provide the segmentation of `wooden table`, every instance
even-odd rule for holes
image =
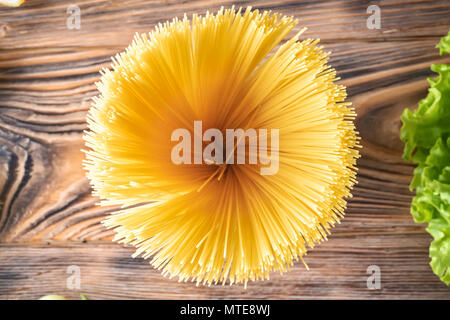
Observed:
[[[311,271],[306,271],[302,263],[295,264],[292,271],[282,276],[274,273],[270,281],[250,283],[246,290],[241,285],[204,287],[163,277],[144,260],[130,258],[134,250],[111,242],[112,233],[103,228],[100,221],[115,208],[97,207],[81,164],[83,153],[82,131],[86,128],[85,118],[92,96],[96,95],[95,81],[99,79],[99,69],[109,66],[110,56],[124,49],[135,33],[151,31],[156,23],[187,14],[215,11],[221,6],[231,7],[232,1],[197,1],[75,0],[81,11],[81,28],[70,30],[66,26],[68,1],[28,0],[21,8],[0,8],[0,299],[34,299],[53,293],[76,299],[81,292],[91,299],[253,298],[262,299],[345,298],[383,299],[387,298],[450,299],[450,290],[432,272],[429,266],[428,249],[431,238],[420,225],[414,223],[409,211],[412,194],[408,189],[414,167],[401,159],[403,144],[399,139],[400,115],[404,108],[415,108],[418,101],[427,94],[426,77],[433,75],[429,68],[432,63],[450,63],[449,57],[440,57],[434,46],[450,27],[450,1],[370,1],[381,7],[381,28],[372,30],[366,27],[368,1],[239,1],[234,4],[277,11],[300,18],[300,26],[309,27],[304,37],[320,37],[326,49],[332,52],[331,63],[337,70],[358,112],[357,126],[362,138],[362,157],[359,161],[358,184],[355,188],[344,219],[333,231],[327,242],[311,250],[306,259]],[[375,264],[381,268],[381,290],[367,289],[367,267]],[[81,289],[69,290],[66,285],[69,265],[80,266]]]

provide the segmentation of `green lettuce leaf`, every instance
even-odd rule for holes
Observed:
[[[440,49],[440,55],[444,54],[445,53],[450,54],[450,31],[446,36],[441,39],[439,44],[435,47]]]
[[[430,246],[429,252],[431,259],[430,264],[432,268],[434,273],[439,276],[442,281],[448,285],[450,282],[450,272],[449,268],[450,264],[450,224],[442,219],[438,218],[430,221],[430,222],[426,230],[431,234],[434,239]]]
[[[434,272],[446,285],[450,284],[450,65],[444,64],[431,65],[431,70],[440,74],[434,79],[429,78],[430,88],[427,97],[420,101],[417,109],[413,113],[408,109],[404,110],[401,118],[403,123],[400,136],[405,145],[403,156],[405,160],[412,161],[418,165],[414,171],[414,177],[409,188],[416,191],[416,195],[413,199],[411,206],[411,213],[416,223],[428,223],[427,231],[434,237],[429,252],[431,260],[430,264]],[[448,35],[442,38],[440,42],[436,47],[440,49],[440,54],[450,53],[450,30]]]

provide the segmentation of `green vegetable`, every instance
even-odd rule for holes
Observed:
[[[431,243],[429,253],[431,260],[430,264],[434,272],[446,285],[450,284],[450,64],[432,64],[431,70],[440,74],[436,79],[429,78],[430,88],[427,97],[420,101],[418,109],[413,112],[406,108],[401,117],[403,124],[401,131],[401,138],[405,143],[403,158],[418,164],[414,172],[414,177],[410,186],[411,191],[415,189],[416,193],[411,206],[411,214],[417,223],[428,223],[427,230],[435,240]],[[450,30],[448,35],[442,38],[440,42],[436,47],[440,49],[440,54],[450,53]]]

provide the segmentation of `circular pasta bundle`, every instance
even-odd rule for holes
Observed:
[[[125,52],[113,58],[112,70],[103,70],[101,80],[97,85],[100,92],[88,114],[88,129],[84,137],[88,149],[85,164],[95,195],[101,198],[101,205],[121,205],[121,210],[107,217],[103,224],[116,231],[116,241],[137,247],[135,255],[151,259],[151,264],[165,275],[206,284],[244,282],[268,279],[270,271],[284,272],[311,247],[325,239],[330,229],[342,216],[355,179],[358,140],[353,121],[356,113],[346,101],[345,87],[335,84],[335,70],[327,66],[327,56],[317,44],[318,40],[298,40],[302,30],[280,46],[281,40],[298,24],[293,18],[271,13],[231,8],[203,16],[193,15],[192,21],[186,17],[161,24],[147,35],[137,36]],[[173,162],[174,145],[173,134],[179,128],[186,129],[203,150],[206,144],[195,128],[199,120],[203,130],[214,128],[224,135],[227,130],[239,128],[259,133],[256,139],[261,147],[264,136],[270,151],[264,154],[251,147],[240,164],[228,150],[215,149],[213,156],[222,154],[224,162],[208,159],[191,162],[189,156],[198,156],[201,150],[184,150],[182,163]],[[255,138],[249,134],[242,139],[250,145]],[[276,164],[276,169],[264,175],[263,170]],[[252,156],[259,156],[257,163],[251,161]]]

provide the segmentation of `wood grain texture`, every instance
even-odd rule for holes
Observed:
[[[45,294],[57,293],[73,299],[79,299],[78,293],[83,293],[90,299],[223,299],[330,299],[397,299],[407,297],[413,299],[446,299],[450,297],[448,289],[428,269],[427,247],[430,239],[422,234],[396,235],[365,234],[360,236],[339,236],[334,234],[329,241],[311,251],[306,258],[310,270],[306,271],[302,263],[296,264],[290,272],[284,275],[274,274],[269,281],[249,283],[247,290],[241,285],[231,286],[195,286],[194,282],[180,283],[175,279],[168,279],[163,277],[142,259],[134,259],[130,257],[133,249],[110,244],[92,245],[9,246],[2,248],[2,260],[0,272],[0,294],[2,298],[11,299],[23,298],[36,299]],[[366,284],[367,279],[366,268],[370,265],[378,265],[381,269],[382,288],[378,290],[368,290]],[[67,268],[72,264],[80,267],[80,290],[67,290],[66,283],[68,277]]]
[[[134,250],[110,243],[112,235],[99,222],[116,208],[98,207],[82,168],[82,131],[86,129],[85,116],[96,90],[94,83],[99,79],[99,70],[109,65],[111,55],[123,50],[135,32],[149,31],[157,23],[187,13],[213,11],[222,5],[231,6],[230,1],[77,1],[82,13],[81,30],[68,30],[65,23],[67,3],[63,1],[29,0],[19,9],[0,8],[0,299],[36,298],[51,292],[75,297],[76,293],[66,289],[67,265],[79,265],[82,272],[82,292],[90,298],[272,298],[288,299],[311,298],[399,298],[450,299],[450,289],[440,282],[428,265],[428,249],[431,239],[422,225],[415,224],[409,212],[412,195],[408,188],[414,167],[401,159],[403,144],[399,139],[400,115],[404,108],[414,108],[427,91],[426,77],[433,75],[429,68],[432,63],[450,63],[450,58],[440,56],[434,46],[450,25],[450,1],[381,1],[382,25],[381,30],[367,30],[366,23],[368,1],[240,1],[233,4],[278,11],[297,16],[301,24],[309,27],[305,37],[321,37],[325,48],[332,52],[330,63],[336,68],[358,113],[356,124],[362,138],[362,157],[358,162],[358,182],[342,223],[333,230],[329,241],[311,250],[306,259],[311,271],[306,271],[301,263],[295,265],[293,271],[282,276],[273,273],[271,281],[250,284],[246,291],[242,286],[205,288],[164,278],[146,262],[129,257]],[[382,289],[373,291],[366,288],[366,267],[374,264],[380,266],[382,274]]]
[[[318,37],[327,40],[358,40],[382,41],[386,39],[415,39],[427,37],[440,38],[449,22],[450,10],[447,0],[433,1],[400,1],[396,0],[375,2],[347,0],[343,1],[297,1],[275,0],[252,1],[212,0],[186,1],[160,0],[143,1],[129,0],[80,0],[75,3],[80,7],[82,16],[81,29],[68,33],[66,26],[66,11],[68,4],[62,1],[52,0],[34,0],[26,4],[20,9],[3,9],[0,13],[0,37],[3,48],[30,48],[38,46],[117,46],[122,47],[128,44],[135,32],[147,32],[158,23],[170,20],[174,17],[183,17],[185,13],[189,16],[193,13],[202,13],[217,11],[221,6],[229,7],[233,4],[237,7],[245,7],[249,5],[256,9],[275,10],[284,14],[298,17],[302,25],[310,28],[310,37]],[[383,27],[379,30],[368,30],[366,24],[368,4],[378,4],[382,5]],[[39,43],[35,43],[38,34]]]

